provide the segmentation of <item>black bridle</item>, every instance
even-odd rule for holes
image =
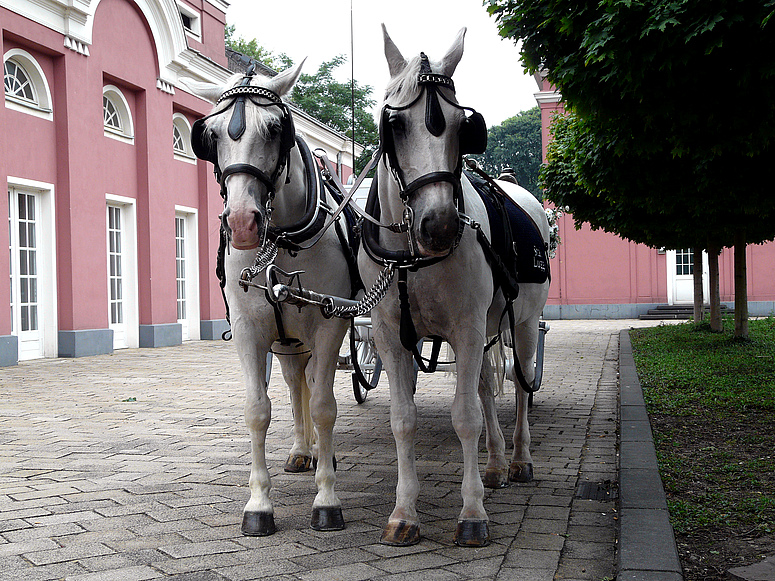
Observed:
[[[441,88],[455,91],[454,81],[449,76],[433,73],[427,55],[420,53],[421,62],[417,80],[420,91],[416,98],[406,105],[396,106],[384,104],[380,118],[380,147],[376,158],[382,158],[399,187],[399,193],[404,206],[402,231],[408,235],[409,251],[388,250],[380,245],[377,227],[373,222],[365,222],[363,228],[365,248],[372,259],[382,264],[393,263],[397,266],[415,268],[437,263],[451,254],[459,242],[465,225],[463,218],[459,218],[458,236],[448,254],[440,257],[426,258],[419,256],[412,232],[414,213],[409,203],[410,199],[419,189],[434,183],[449,183],[453,189],[453,200],[460,216],[464,216],[465,210],[461,179],[463,153],[482,153],[486,147],[486,126],[480,113],[469,107],[463,107],[445,95]],[[439,101],[439,97],[455,108],[470,113],[461,124],[459,134],[459,157],[454,171],[434,171],[420,176],[408,183],[397,158],[393,133],[390,124],[390,112],[407,110],[419,102],[424,94],[426,99],[425,126],[431,134],[438,137],[446,130],[446,121]],[[378,220],[380,216],[377,181],[375,176],[367,203],[366,212]]]

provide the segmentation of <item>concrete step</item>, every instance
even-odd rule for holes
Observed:
[[[638,319],[645,320],[686,320],[693,317],[693,305],[660,305],[655,308],[650,310],[645,314],[640,315]],[[733,314],[733,310],[726,307],[726,305],[721,305],[721,314],[726,315]],[[704,305],[703,307],[705,314],[709,314],[709,305]]]

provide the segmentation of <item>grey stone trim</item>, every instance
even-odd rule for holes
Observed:
[[[144,348],[149,348],[168,347],[182,344],[182,325],[179,323],[171,324],[140,325],[139,330],[139,347]]]
[[[641,315],[657,307],[660,303],[635,303],[633,304],[577,304],[569,305],[565,304],[557,305],[545,305],[543,312],[543,319],[636,319]]]
[[[230,329],[228,322],[224,319],[219,319],[217,320],[204,320],[200,322],[200,340],[221,340],[224,332]]]
[[[7,336],[0,336],[0,367],[18,365],[18,338],[14,335],[9,335]]]
[[[113,331],[109,329],[95,329],[91,330],[78,330],[66,331],[60,330],[58,333],[58,356],[71,358],[113,353]]]
[[[619,468],[620,490],[619,537],[619,570],[617,581],[682,581],[683,577],[673,531],[670,523],[663,485],[658,471],[657,460],[650,425],[634,363],[629,331],[623,329],[620,333],[619,371],[620,399],[620,449]]]

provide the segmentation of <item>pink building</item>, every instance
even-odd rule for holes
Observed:
[[[572,216],[565,214],[559,221],[559,233],[562,241],[551,264],[552,280],[549,299],[543,315],[548,319],[619,318],[635,318],[660,304],[678,305],[693,303],[692,253],[690,249],[656,250],[601,231],[592,231],[587,224],[580,230],[575,229]],[[749,311],[751,315],[767,316],[775,312],[775,243],[749,246],[747,250]],[[552,114],[564,111],[561,96],[547,80],[537,75],[539,90],[535,95],[541,110],[544,153],[545,159]],[[734,299],[734,274],[732,249],[723,249],[719,259],[721,301],[732,308]],[[707,301],[707,257],[705,257],[705,297]]]
[[[7,280],[0,287],[0,366],[35,357],[73,357],[111,352],[122,347],[154,347],[178,344],[185,340],[218,338],[225,327],[224,308],[214,272],[222,204],[210,166],[194,157],[189,142],[192,123],[212,106],[189,93],[179,79],[186,77],[222,83],[231,75],[224,50],[225,0],[7,0],[0,2],[0,43],[3,55],[5,99],[0,114],[0,181],[5,181],[8,195],[0,198],[0,237],[9,241],[9,252],[0,253],[0,275]],[[295,112],[296,130],[305,135],[312,148],[324,148],[331,159],[342,159],[344,179],[352,172],[351,143],[308,116]]]

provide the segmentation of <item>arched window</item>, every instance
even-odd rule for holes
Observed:
[[[175,158],[182,161],[197,162],[191,146],[191,131],[189,123],[186,117],[178,112],[173,115],[173,153]]]
[[[132,119],[129,105],[120,89],[112,85],[106,85],[103,89],[103,112],[104,132],[105,136],[129,143],[133,143],[134,136]]]
[[[121,132],[122,128],[120,116],[116,107],[113,101],[110,97],[103,95],[103,105],[104,123],[106,127]]]
[[[5,93],[10,96],[15,97],[37,105],[33,86],[28,76],[23,67],[13,60],[10,59],[4,63],[4,81]]]
[[[4,87],[6,108],[15,110],[34,115],[49,120],[53,119],[51,94],[44,74],[40,66],[32,55],[20,49],[13,49],[4,54]]]

